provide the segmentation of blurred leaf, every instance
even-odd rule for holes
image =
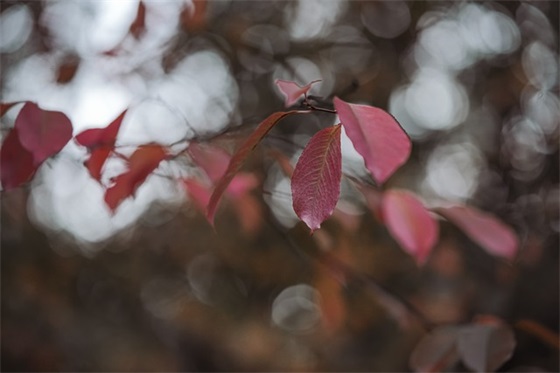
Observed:
[[[192,3],[184,7],[181,13],[181,24],[184,30],[194,33],[198,32],[204,29],[206,25],[206,17],[208,2],[207,0],[192,0]]]
[[[450,326],[443,326],[434,330],[422,338],[413,351],[410,357],[409,363],[412,369],[417,372],[442,372],[458,362],[459,358],[457,347],[457,339],[461,330],[460,327]]]
[[[306,146],[298,160],[292,178],[291,185],[294,210],[299,218],[307,224],[309,228],[313,231],[319,228],[322,222],[330,216],[334,210],[340,194],[341,170],[341,145],[340,140],[341,124],[323,129],[315,134]]]
[[[511,228],[507,226],[497,218],[488,213],[479,210],[473,207],[469,207],[461,205],[457,205],[449,207],[440,207],[433,210],[452,222],[474,241],[491,254],[503,257],[511,260],[516,256],[518,248],[518,241],[517,237]]]
[[[501,323],[491,324],[487,323],[485,324],[473,324],[463,327],[459,335],[458,342],[458,350],[463,361],[466,366],[478,372],[492,372],[497,369],[512,356],[516,344],[513,332],[509,326]]]
[[[348,136],[357,152],[364,158],[365,164],[377,183],[383,184],[409,157],[411,149],[411,141],[398,123],[390,114],[378,108],[364,105],[350,104],[336,97],[333,103]]]
[[[146,11],[145,3],[141,0],[138,4],[138,8],[136,17],[131,25],[129,30],[132,35],[137,39],[138,39],[145,33],[146,29],[145,25]]]
[[[384,193],[381,205],[383,220],[386,225],[393,236],[408,253],[413,256],[417,263],[421,265],[425,262],[434,245],[437,241],[439,228],[437,222],[430,214],[430,213],[424,206],[412,193],[401,190],[390,190]]]
[[[159,166],[160,162],[166,158],[167,153],[164,147],[156,144],[151,144],[139,148],[132,154],[128,160],[128,171],[116,177],[114,185],[107,189],[105,195],[105,202],[113,213],[123,200],[133,195],[137,189],[155,169]]]
[[[244,142],[232,157],[224,174],[217,183],[209,201],[206,215],[211,224],[213,224],[216,210],[221,198],[234,176],[239,170],[249,155],[264,137],[280,120],[289,115],[299,113],[308,113],[311,111],[304,111],[292,110],[294,111],[282,112],[277,112],[272,114],[260,123]]]
[[[189,144],[187,151],[193,160],[208,176],[212,182],[218,181],[225,173],[231,158],[231,156],[224,150],[216,146],[204,145],[195,142]]]
[[[289,107],[293,105],[304,95],[310,90],[313,84],[320,81],[313,81],[302,87],[291,81],[286,81],[277,79],[275,82],[276,85],[285,98],[285,107]]]
[[[182,180],[185,188],[190,198],[193,202],[199,211],[204,212],[208,204],[210,197],[210,192],[209,188],[196,179],[192,178],[187,178]]]

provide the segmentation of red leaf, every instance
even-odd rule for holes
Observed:
[[[411,141],[395,119],[388,113],[378,108],[364,105],[350,104],[335,96],[334,105],[346,133],[357,151],[364,159],[367,168],[378,183],[384,183],[409,157],[411,149]]]
[[[306,146],[298,160],[292,177],[291,184],[294,210],[299,218],[306,223],[312,231],[318,229],[323,221],[327,219],[333,212],[340,194],[341,170],[341,146],[340,142],[341,124],[325,128],[314,135]]]
[[[438,237],[438,224],[421,202],[411,193],[403,190],[391,190],[384,193],[381,205],[383,219],[390,232],[403,248],[406,251],[413,256],[417,263],[421,266],[425,262]]]
[[[107,158],[113,150],[120,127],[126,113],[126,109],[105,128],[97,128],[85,130],[76,136],[75,139],[78,143],[88,148],[91,153],[90,157],[84,162],[91,176],[99,182],[101,179],[101,171]]]
[[[188,153],[196,164],[204,170],[212,182],[218,181],[225,173],[231,158],[231,156],[223,149],[213,146],[206,146],[192,142],[188,148]]]
[[[68,117],[61,112],[42,110],[34,103],[28,102],[23,106],[16,119],[14,127],[17,128],[21,145],[29,151],[33,156],[35,165],[38,166],[47,159],[60,151],[68,142],[72,136],[72,125]]]
[[[86,130],[75,136],[75,140],[81,145],[86,147],[90,149],[97,147],[106,146],[112,147],[116,141],[116,137],[118,133],[123,119],[127,111],[126,109],[105,128],[95,128]]]
[[[167,154],[165,148],[159,145],[153,144],[139,147],[130,157],[128,161],[129,170],[124,173],[116,177],[114,185],[107,189],[105,195],[105,201],[108,207],[114,212],[123,200],[133,195],[137,189],[155,169],[159,166],[160,162],[166,158]]]
[[[130,27],[130,32],[137,40],[143,35],[146,30],[145,24],[146,12],[146,8],[143,2],[144,1],[140,1],[138,5],[138,9],[136,17]]]
[[[517,237],[512,229],[493,216],[474,208],[460,205],[438,208],[433,210],[449,220],[462,230],[468,236],[491,254],[509,259],[513,259],[517,252],[519,243]]]
[[[191,32],[195,33],[205,28],[206,22],[207,0],[192,0],[192,6],[185,7],[181,13],[181,23],[183,27],[187,32]]]
[[[212,225],[218,204],[224,192],[235,175],[239,170],[248,156],[268,132],[282,119],[288,115],[299,113],[310,113],[311,111],[307,110],[303,111],[293,110],[294,111],[282,112],[277,112],[272,114],[260,123],[250,136],[245,141],[233,156],[224,174],[217,183],[210,199],[207,210],[207,216]]]
[[[459,336],[458,343],[458,350],[465,365],[476,372],[492,372],[496,370],[512,356],[516,344],[514,335],[512,331],[507,325],[500,323],[494,324],[474,324],[463,327]]]
[[[459,358],[457,350],[457,341],[461,328],[453,326],[443,326],[434,330],[427,335],[423,337],[414,349],[410,357],[410,365],[413,370],[419,372],[439,372],[446,371],[454,364],[458,362]]]
[[[313,81],[306,85],[301,87],[294,82],[290,81],[286,81],[277,79],[275,83],[280,91],[285,97],[285,106],[289,107],[296,103],[299,99],[309,91],[313,84],[320,81]]]
[[[21,145],[17,128],[12,128],[5,138],[0,149],[0,176],[2,187],[6,190],[13,189],[30,180],[36,171],[38,166],[34,164],[33,155]]]

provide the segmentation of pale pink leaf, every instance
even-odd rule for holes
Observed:
[[[513,230],[491,214],[483,212],[473,207],[469,207],[462,205],[456,205],[448,207],[441,207],[433,210],[452,222],[474,241],[491,254],[503,257],[511,260],[516,256],[519,244],[518,239]]]
[[[232,180],[226,191],[227,195],[233,199],[238,198],[246,194],[255,188],[259,184],[259,180],[254,174],[250,173],[238,173]]]
[[[218,147],[209,145],[204,145],[194,142],[189,145],[189,146],[187,151],[193,160],[208,176],[211,181],[214,182],[218,181],[225,173],[231,158],[231,156],[224,150]]]
[[[294,210],[299,218],[306,223],[312,231],[318,229],[323,221],[329,217],[333,212],[340,194],[341,171],[341,147],[340,142],[341,126],[337,125],[321,130],[313,136],[303,151],[294,170],[291,183]]]
[[[424,206],[412,193],[402,190],[390,190],[384,193],[381,205],[383,219],[388,229],[403,249],[411,255],[419,265],[423,265],[437,240],[439,228],[437,221],[431,216],[429,211]]]
[[[217,183],[209,201],[206,214],[209,221],[213,224],[216,211],[218,204],[231,181],[239,170],[249,155],[264,137],[280,120],[289,115],[299,113],[309,113],[312,111],[306,110],[293,110],[285,112],[277,112],[272,114],[260,123],[257,127],[244,142],[232,157],[224,174]]]
[[[278,79],[274,81],[276,85],[285,98],[285,106],[289,107],[293,105],[304,95],[311,89],[312,85],[319,81],[313,81],[302,87],[291,81],[280,80]]]
[[[383,183],[402,165],[407,161],[411,151],[411,142],[407,135],[396,120],[388,113],[381,109],[366,105],[350,104],[335,96],[334,105],[342,124],[355,149],[364,159],[367,168],[377,183]]]

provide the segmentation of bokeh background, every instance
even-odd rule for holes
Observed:
[[[72,120],[75,135],[84,129],[104,126],[128,107],[117,145],[125,152],[142,143],[184,144],[194,138],[206,138],[232,149],[266,116],[283,108],[283,99],[273,83],[275,79],[293,80],[302,85],[319,79],[310,94],[326,104],[336,95],[352,102],[378,106],[394,114],[415,143],[411,159],[387,185],[415,191],[430,206],[446,200],[467,203],[492,213],[514,228],[522,245],[514,264],[491,257],[450,224],[441,221],[441,238],[426,266],[418,268],[367,209],[362,197],[344,184],[339,220],[330,222],[312,239],[292,212],[289,181],[268,150],[277,149],[294,161],[311,134],[336,120],[327,114],[286,119],[273,131],[247,166],[263,183],[253,194],[242,221],[233,200],[223,206],[213,231],[175,179],[195,173],[187,162],[166,162],[113,216],[103,202],[103,189],[84,169],[85,150],[72,143],[41,167],[33,181],[24,188],[1,193],[1,370],[11,371],[408,371],[411,351],[426,331],[420,323],[400,321],[391,302],[404,298],[432,324],[463,324],[484,313],[502,317],[514,329],[518,346],[503,371],[558,371],[558,349],[523,320],[532,320],[553,336],[558,333],[559,297],[559,114],[558,1],[368,1],[322,0],[274,1],[106,0],[0,1],[1,102],[31,100],[50,110],[61,110]],[[313,258],[317,246],[326,247],[355,272],[342,285],[336,273]],[[343,139],[344,170],[349,176],[365,178],[364,168],[347,139]],[[106,180],[124,170],[122,161],[113,160],[106,166]],[[15,107],[2,118],[2,135],[6,134],[18,113]],[[386,289],[382,295],[373,283]]]

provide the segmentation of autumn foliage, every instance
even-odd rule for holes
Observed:
[[[308,116],[320,111],[337,115],[339,123],[321,129],[310,138],[293,169],[288,164],[282,166],[290,176],[294,212],[313,235],[328,218],[337,219],[336,211],[339,200],[343,178],[347,178],[355,188],[362,193],[367,206],[402,248],[420,266],[425,264],[438,240],[440,220],[447,219],[490,254],[508,260],[514,260],[518,249],[518,240],[512,229],[493,216],[471,207],[454,203],[434,207],[425,205],[420,197],[408,190],[387,188],[383,186],[407,160],[411,152],[412,143],[395,118],[382,109],[367,105],[350,103],[338,97],[333,100],[333,109],[316,105],[307,95],[315,81],[301,87],[294,82],[276,81],[276,86],[285,97],[285,104],[290,110],[273,113],[258,124],[232,155],[216,145],[203,141],[193,141],[177,153],[169,145],[153,143],[141,144],[128,156],[121,153],[117,144],[120,127],[127,113],[126,109],[105,127],[86,130],[73,136],[71,120],[61,112],[44,109],[32,102],[2,104],[2,115],[9,110],[19,110],[15,123],[4,138],[1,149],[1,184],[6,192],[31,182],[39,167],[58,154],[72,139],[88,151],[84,164],[91,177],[104,187],[104,203],[113,214],[125,199],[132,198],[145,181],[155,173],[163,162],[172,162],[180,156],[186,156],[198,172],[188,177],[176,180],[210,224],[214,225],[221,199],[231,200],[242,225],[248,230],[254,230],[259,224],[260,206],[253,194],[260,182],[254,174],[241,170],[252,152],[272,129],[289,116]],[[411,364],[421,371],[437,371],[461,359],[466,366],[477,371],[495,370],[510,357],[515,344],[510,330],[499,320],[460,327],[447,327],[436,329],[421,341],[411,359]],[[364,162],[371,178],[369,183],[345,175],[342,165],[341,140],[343,130]],[[103,177],[106,162],[113,157],[125,160],[126,170],[107,182]],[[330,328],[340,322],[340,311],[328,309]],[[134,35],[141,35],[143,19],[137,19],[130,29]],[[336,309],[341,304],[335,300]]]

